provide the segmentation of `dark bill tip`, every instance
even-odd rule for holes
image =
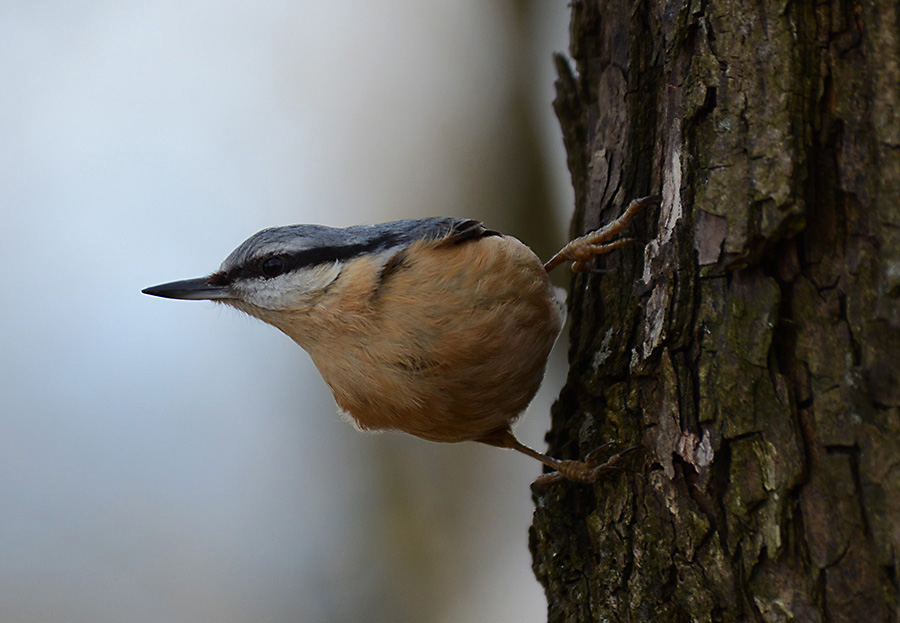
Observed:
[[[208,278],[191,279],[172,282],[149,287],[142,290],[142,293],[165,298],[185,300],[218,300],[231,298],[230,290],[227,286],[215,285],[209,285]]]

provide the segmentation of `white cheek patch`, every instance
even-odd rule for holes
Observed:
[[[341,272],[341,262],[334,262],[306,268],[297,269],[273,278],[259,278],[240,284],[240,298],[247,303],[259,308],[273,310],[295,309],[309,305],[311,301],[323,293],[327,287],[337,279]]]

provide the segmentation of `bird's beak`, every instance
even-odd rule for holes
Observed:
[[[146,288],[141,291],[145,294],[166,298],[188,300],[220,300],[233,298],[231,290],[228,286],[214,285],[209,284],[207,277],[165,283]]]

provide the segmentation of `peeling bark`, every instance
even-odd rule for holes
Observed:
[[[560,458],[579,458],[609,440],[644,448],[624,472],[591,488],[567,483],[535,494],[536,507],[530,542],[536,574],[549,596],[549,621],[900,621],[900,51],[900,10],[894,0],[770,4],[733,0],[663,4],[608,1],[573,3],[571,52],[574,66],[560,56],[557,106],[577,200],[573,235],[609,222],[632,198],[660,193],[662,206],[636,218],[630,233],[649,242],[605,257],[598,271],[572,280],[570,376],[554,409],[549,451]]]

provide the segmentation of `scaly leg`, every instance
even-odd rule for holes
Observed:
[[[584,272],[588,270],[588,264],[593,257],[607,253],[613,250],[637,242],[633,239],[611,240],[626,227],[635,214],[646,206],[658,204],[660,200],[658,196],[649,196],[632,201],[622,215],[602,228],[595,230],[568,243],[544,265],[544,269],[548,272],[563,262],[568,261],[573,261],[572,270],[576,272]]]
[[[586,484],[595,483],[610,472],[620,469],[619,465],[627,454],[638,448],[638,446],[632,446],[610,457],[601,464],[598,459],[601,453],[609,444],[605,444],[591,452],[583,461],[569,460],[560,460],[539,452],[521,443],[507,430],[489,438],[480,441],[493,445],[510,448],[535,459],[557,471],[540,476],[536,482],[540,487],[565,480]]]

